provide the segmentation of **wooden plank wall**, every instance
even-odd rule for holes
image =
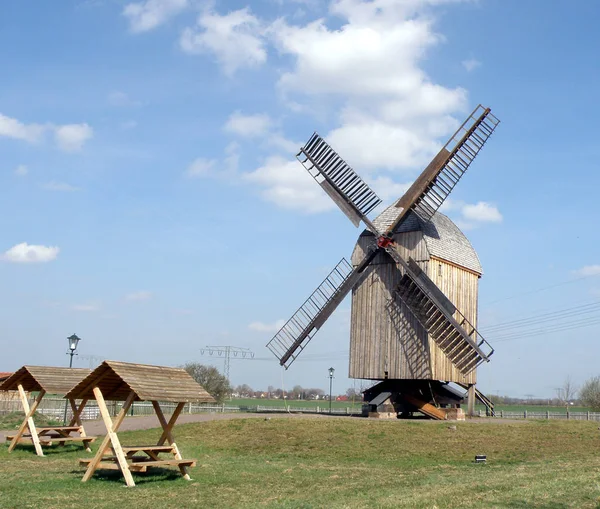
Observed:
[[[428,334],[405,306],[392,300],[392,292],[399,282],[401,274],[389,256],[382,254],[376,257],[368,275],[359,287],[353,289],[349,373],[349,377],[365,379],[430,379],[476,383],[475,371],[466,378],[454,367],[433,341],[429,340]],[[414,231],[396,235],[400,253],[405,257],[411,256],[469,320],[476,326],[478,275],[444,261],[430,257],[421,231]],[[362,234],[352,256],[352,263],[356,264],[361,260],[372,236]]]

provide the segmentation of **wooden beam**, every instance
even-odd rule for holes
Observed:
[[[71,398],[69,400],[73,413],[73,416],[68,426],[78,425],[78,431],[81,437],[87,437],[84,427],[81,420],[81,415],[88,401],[88,398],[83,399],[78,408],[76,404],[75,399]],[[84,447],[87,452],[91,452],[90,441],[83,441]]]
[[[117,436],[117,432],[120,426],[136,396],[135,392],[131,391],[129,395],[125,401],[121,410],[114,420],[112,421],[102,393],[98,387],[93,387],[93,393],[96,398],[107,433],[95,456],[90,462],[81,482],[87,482],[91,477],[99,465],[108,449],[111,444],[126,482],[127,486],[131,487],[135,485],[124,454]]]
[[[185,405],[185,402],[180,402],[175,409],[168,423],[167,422],[158,401],[151,401],[163,429],[163,433],[161,436],[157,445],[162,445],[166,439],[173,449],[173,454],[176,460],[182,460],[182,457],[171,432],[174,425]],[[177,466],[178,466],[183,477],[187,480],[191,480],[188,469],[188,466],[184,464],[178,463]]]
[[[25,417],[17,432],[9,445],[8,452],[12,452],[17,444],[20,440],[26,428],[28,428],[37,455],[43,456],[43,453],[40,442],[34,422],[33,417],[38,406],[45,394],[45,390],[41,389],[38,394],[31,408],[29,406],[26,393],[22,384],[18,384],[18,391],[24,411]]]
[[[435,419],[440,420],[446,420],[447,417],[445,412],[430,404],[412,396],[407,394],[401,394],[400,397],[404,399],[411,404],[416,407],[420,411],[426,415]]]

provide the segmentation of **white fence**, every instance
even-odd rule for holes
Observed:
[[[600,422],[600,413],[596,412],[573,412],[531,411],[527,410],[521,411],[508,411],[498,410],[495,416],[496,418],[513,419],[544,419],[548,420],[552,419],[567,420],[577,420],[596,421]],[[485,417],[485,411],[479,410],[479,417]]]
[[[329,407],[301,407],[265,406],[261,405],[251,406],[214,405],[187,403],[182,413],[194,414],[205,413],[231,413],[240,412],[281,413],[285,412],[296,413],[329,413]],[[62,421],[67,406],[67,421],[72,417],[72,411],[66,399],[56,397],[45,397],[40,403],[37,412],[51,419]],[[134,402],[128,412],[130,416],[151,415],[155,413],[151,402]],[[101,418],[96,401],[89,401],[81,414],[82,420],[93,420]],[[0,415],[12,412],[22,412],[22,406],[19,400],[0,400]],[[342,415],[360,414],[361,409],[345,408],[332,408],[331,414]],[[172,414],[177,404],[168,402],[159,403],[165,414]],[[122,402],[109,402],[107,404],[111,414],[115,415],[121,410]],[[33,404],[33,397],[29,403]]]

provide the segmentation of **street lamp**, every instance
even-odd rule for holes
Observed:
[[[328,371],[329,371],[330,386],[329,397],[329,412],[331,415],[332,411],[332,383],[334,376],[335,369],[331,366]]]
[[[67,339],[69,343],[68,349],[71,351],[67,352],[67,355],[70,355],[70,364],[69,366],[71,369],[72,365],[73,357],[77,348],[78,344],[81,339],[75,334],[74,334],[67,338]]]
[[[67,338],[68,342],[68,347],[69,351],[65,354],[70,355],[70,359],[69,368],[72,368],[73,358],[79,342],[81,339],[75,334],[74,334]],[[65,405],[63,421],[63,425],[66,425],[67,413],[67,406],[68,402],[65,400]]]

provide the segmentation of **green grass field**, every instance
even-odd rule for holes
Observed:
[[[84,485],[80,482],[83,472],[76,461],[87,454],[73,447],[49,450],[46,457],[37,457],[27,447],[8,455],[5,445],[0,447],[0,507],[60,509],[90,507],[105,508],[126,507],[161,509],[172,507],[267,508],[376,508],[537,507],[546,509],[600,507],[600,434],[597,423],[560,421],[492,422],[481,420],[456,424],[456,431],[448,428],[452,424],[429,421],[383,421],[354,418],[274,418],[240,419],[183,425],[176,428],[177,442],[184,456],[198,458],[198,466],[192,470],[193,481],[185,482],[176,471],[160,470],[152,474],[134,474],[136,488],[126,488],[117,472],[103,472]],[[121,433],[122,444],[152,443],[157,437],[157,430]],[[488,464],[474,464],[474,454],[487,454]]]

